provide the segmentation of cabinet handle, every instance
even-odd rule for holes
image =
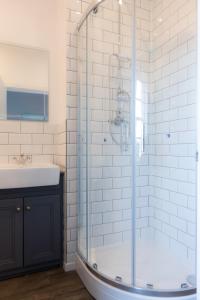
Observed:
[[[18,206],[16,209],[17,212],[20,212],[21,210],[20,206],[19,208]]]
[[[29,211],[31,210],[31,207],[30,206],[26,206],[26,210]]]

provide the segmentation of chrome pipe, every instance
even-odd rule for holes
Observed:
[[[88,8],[84,13],[81,18],[80,21],[77,26],[77,32],[79,32],[83,24],[89,15],[93,10],[97,9],[99,5],[105,1],[107,0],[94,0]]]

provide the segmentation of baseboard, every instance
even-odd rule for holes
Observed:
[[[74,271],[76,269],[75,266],[75,262],[70,262],[72,263],[64,263],[63,266],[65,272]]]

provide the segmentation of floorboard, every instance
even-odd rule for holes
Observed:
[[[78,276],[76,272],[71,272],[65,273],[60,267],[59,269],[55,269],[45,272],[41,272],[28,275],[3,281],[0,282],[0,300],[65,300],[94,300],[89,294]]]

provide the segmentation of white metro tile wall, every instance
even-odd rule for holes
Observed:
[[[152,16],[152,24],[151,75],[151,95],[149,119],[150,124],[149,131],[149,141],[150,145],[149,154],[150,181],[151,191],[149,197],[149,204],[153,211],[153,215],[149,218],[150,225],[154,230],[157,240],[163,242],[179,255],[189,259],[194,263],[194,255],[196,247],[195,239],[196,179],[196,164],[195,160],[196,144],[196,101],[195,97],[196,85],[196,1],[165,1],[159,0],[153,1]]]
[[[64,167],[66,166],[66,122],[63,122],[63,124],[56,125],[50,124],[47,122],[36,122],[16,121],[0,120],[0,163],[13,163],[13,157],[22,154],[27,154],[32,155],[32,161],[35,163],[52,163],[54,162]]]
[[[12,162],[13,156],[17,156],[23,153],[32,155],[33,162],[53,162],[54,149],[53,144],[54,144],[53,137],[54,132],[52,126],[47,123],[37,122],[11,121],[6,120],[4,121],[0,120],[0,135],[2,138],[0,144],[0,159],[1,163],[5,163]]]

